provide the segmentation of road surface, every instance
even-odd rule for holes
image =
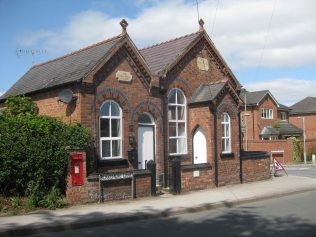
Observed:
[[[316,191],[312,191],[284,197],[249,203],[234,207],[227,207],[195,213],[184,214],[167,218],[154,219],[143,221],[138,221],[107,226],[98,227],[35,235],[32,237],[53,237],[51,236],[64,237],[75,236],[77,237],[98,236],[106,237],[119,236],[156,237],[178,236],[182,237],[191,236],[195,237],[204,236],[241,236],[254,236],[259,237],[263,236],[288,237],[301,236],[305,237],[310,236],[316,237]]]

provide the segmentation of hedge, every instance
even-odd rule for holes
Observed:
[[[25,196],[32,195],[32,189],[40,190],[44,195],[50,192],[52,188],[56,188],[64,194],[65,189],[67,170],[69,159],[69,154],[65,147],[72,146],[86,148],[88,145],[89,133],[87,129],[78,124],[67,125],[60,121],[49,117],[30,114],[25,114],[22,116],[17,116],[7,113],[0,113],[0,191],[3,196]]]

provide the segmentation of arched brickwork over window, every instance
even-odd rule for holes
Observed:
[[[160,109],[159,106],[158,106],[150,100],[148,99],[146,99],[138,104],[135,108],[131,115],[131,117],[130,124],[134,126],[132,127],[135,128],[137,126],[138,122],[138,117],[143,113],[147,112],[152,115],[155,123],[161,130],[162,133],[162,114]],[[133,130],[135,129],[130,129]]]
[[[96,143],[95,145],[96,151],[99,157],[102,157],[102,154],[100,153],[101,149],[100,138],[100,109],[104,102],[108,100],[115,101],[113,102],[117,103],[121,110],[122,122],[122,132],[125,131],[125,127],[130,125],[129,124],[129,118],[131,111],[131,107],[127,97],[120,91],[115,88],[110,87],[106,88],[101,91],[95,96],[94,101],[91,107],[91,114],[93,115],[92,128],[93,136]],[[121,149],[122,149],[123,154],[125,149],[124,148],[125,146],[124,139],[121,140],[123,140]],[[124,156],[124,154],[121,155]]]

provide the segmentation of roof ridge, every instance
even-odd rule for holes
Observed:
[[[199,31],[195,32],[192,32],[194,33],[184,35],[176,38],[165,41],[149,46],[139,49],[139,51],[140,51],[151,48],[156,47],[160,45],[174,41],[187,37],[191,36],[198,33],[202,33]]]
[[[81,52],[98,46],[108,42],[112,41],[121,37],[123,37],[123,35],[121,34],[115,36],[104,40],[93,44],[80,49],[67,54],[61,56],[47,61],[42,63],[38,64],[32,66],[31,69],[34,68],[45,65],[49,63],[63,59],[73,55],[77,54]]]

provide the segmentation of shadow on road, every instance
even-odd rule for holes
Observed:
[[[94,236],[110,237],[119,236],[150,236],[152,237],[179,236],[183,237],[188,236],[192,236],[196,237],[201,236],[254,236],[258,237],[263,236],[276,236],[280,237],[284,236],[288,237],[297,236],[316,236],[316,226],[308,221],[294,215],[279,217],[273,217],[265,218],[259,215],[257,211],[258,207],[240,207],[237,209],[230,209],[214,215],[195,220],[190,220],[190,216],[185,219],[175,216],[174,217],[146,220],[134,221],[92,228],[80,228],[77,225],[75,230],[67,230],[63,232],[58,232],[42,234],[37,236],[75,236],[79,237]],[[79,221],[88,220],[92,220],[98,217],[102,220],[102,214],[98,213],[92,213],[91,215],[81,216],[64,216],[65,219],[75,219]],[[203,212],[202,215],[208,215],[209,212]],[[63,227],[64,230],[68,228]]]

